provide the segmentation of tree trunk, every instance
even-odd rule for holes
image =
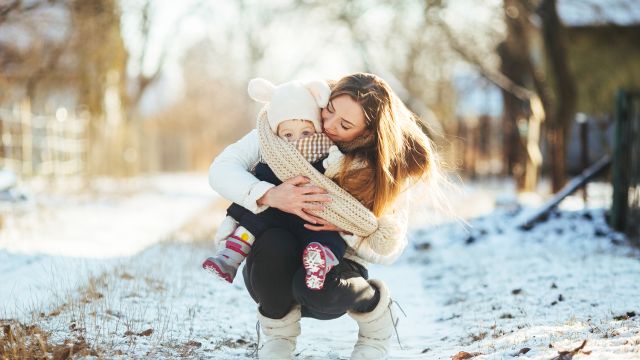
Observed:
[[[117,0],[74,0],[71,4],[74,35],[74,44],[78,61],[79,81],[77,85],[80,103],[90,112],[92,121],[89,126],[89,136],[93,144],[87,150],[88,173],[95,174],[123,175],[126,164],[123,158],[125,146],[118,134],[122,134],[124,123],[120,121],[107,121],[107,109],[113,114],[122,111],[121,107],[112,104],[125,104],[126,52],[120,31],[120,17]],[[117,93],[118,101],[111,101],[112,108],[108,109],[105,100],[105,94],[110,85],[109,77],[120,79]],[[112,119],[121,118],[113,115]]]
[[[558,17],[556,0],[542,0],[538,12],[542,20],[542,31],[546,55],[550,72],[554,80],[554,88],[555,102],[548,113],[548,127],[547,136],[549,147],[549,155],[551,163],[552,189],[554,193],[560,190],[566,182],[566,155],[567,139],[571,123],[574,117],[577,97],[575,81],[569,67],[564,29]]]
[[[500,71],[517,85],[525,87],[530,80],[529,72],[531,68],[529,56],[529,37],[526,26],[527,11],[518,0],[504,0],[503,6],[505,13],[505,20],[507,27],[507,37],[498,47],[497,52],[501,59]],[[519,98],[509,91],[502,90],[504,108],[503,117],[503,123],[504,135],[503,139],[504,157],[504,169],[505,175],[513,176],[518,190],[524,190],[526,174],[527,150],[524,139],[518,126],[518,121],[525,121],[528,117],[528,106],[526,101]]]

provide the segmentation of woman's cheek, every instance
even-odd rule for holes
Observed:
[[[326,114],[326,116],[324,115],[322,116],[323,126],[324,129],[329,130],[331,129],[331,118],[330,114]]]

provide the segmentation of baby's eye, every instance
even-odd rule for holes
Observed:
[[[288,138],[292,137],[292,134],[288,133],[283,135]]]
[[[310,136],[311,134],[311,132],[309,131],[303,131],[302,135],[305,136]]]

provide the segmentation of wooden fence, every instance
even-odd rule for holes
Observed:
[[[614,145],[613,172],[613,196],[610,217],[610,224],[617,230],[626,232],[635,244],[640,246],[640,91],[628,91],[620,90],[616,96],[616,110],[615,119],[616,123]]]
[[[88,131],[89,117],[72,113],[63,108],[57,109],[53,115],[38,115],[31,112],[28,102],[24,102],[9,109],[0,108],[0,167],[11,170],[22,177],[47,176],[55,177],[80,175],[85,172],[87,163]]]
[[[141,121],[108,121],[102,116],[91,115],[87,112],[77,111],[60,108],[47,114],[33,114],[27,100],[10,108],[0,108],[0,168],[11,170],[21,178],[47,177],[51,178],[109,176],[122,177],[135,176],[141,173],[150,173],[166,171],[204,171],[220,146],[213,143],[211,134],[190,130],[177,119],[176,124],[166,125],[152,119]]]

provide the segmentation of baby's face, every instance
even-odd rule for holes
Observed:
[[[281,138],[290,142],[305,138],[315,134],[315,128],[312,122],[307,120],[288,120],[281,122],[278,126],[277,131],[277,135]]]

